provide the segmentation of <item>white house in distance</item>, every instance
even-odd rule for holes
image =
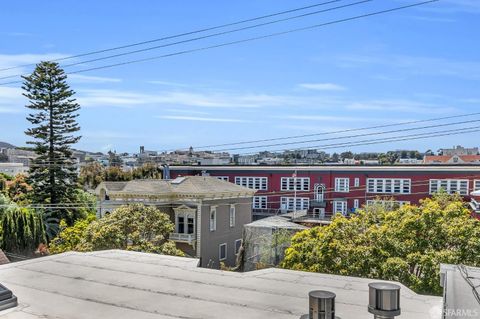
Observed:
[[[14,176],[21,173],[27,173],[29,168],[22,163],[0,163],[0,173],[3,173],[10,176]]]

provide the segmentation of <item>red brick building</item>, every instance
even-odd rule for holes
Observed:
[[[175,166],[170,168],[171,177],[190,175],[210,175],[257,190],[253,203],[254,212],[258,214],[264,213],[268,215],[279,211],[300,210],[306,210],[316,216],[327,217],[333,213],[339,213],[347,214],[362,206],[380,198],[394,199],[394,204],[401,205],[405,203],[416,204],[420,200],[442,189],[450,193],[457,192],[469,199],[470,192],[480,189],[480,166],[412,166],[407,166],[250,166]]]

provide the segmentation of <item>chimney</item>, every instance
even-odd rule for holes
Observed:
[[[374,315],[374,319],[393,319],[401,314],[400,303],[400,286],[394,284],[379,282],[369,283],[369,300],[368,311]]]

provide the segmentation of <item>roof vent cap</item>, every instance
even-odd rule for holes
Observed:
[[[401,312],[400,307],[400,286],[394,284],[379,282],[369,283],[369,300],[368,311],[373,314],[375,319],[392,319],[396,316],[400,315]]]
[[[335,300],[336,294],[332,292],[328,291],[318,290],[309,292],[309,319],[335,319]]]
[[[8,289],[4,286],[0,284],[0,311],[15,307],[18,305],[17,297]]]

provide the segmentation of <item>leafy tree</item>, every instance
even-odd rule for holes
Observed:
[[[118,207],[110,214],[98,220],[94,220],[94,217],[89,217],[85,220],[76,222],[73,227],[66,227],[65,223],[61,224],[62,229],[57,238],[54,239],[50,248],[51,252],[57,253],[69,250],[88,251],[111,249],[121,249],[173,255],[184,255],[181,251],[176,248],[174,242],[168,240],[168,235],[174,231],[174,225],[170,220],[169,216],[154,207],[137,204]]]
[[[132,180],[132,175],[130,172],[126,172],[121,169],[121,168],[112,166],[105,169],[104,174],[104,181],[127,181]]]
[[[112,167],[121,167],[123,163],[123,162],[120,156],[116,154],[116,152],[109,151],[108,153],[109,159],[109,166]]]
[[[17,174],[13,180],[6,182],[6,193],[12,201],[18,204],[26,204],[30,201],[28,200],[31,195],[32,191],[32,187],[27,183],[27,177],[22,174]]]
[[[6,191],[7,183],[7,182],[12,180],[12,177],[6,174],[2,173],[0,173],[0,194]]]
[[[345,151],[347,152],[342,152],[340,155],[340,157],[342,160],[347,159],[351,159],[355,156],[354,155],[351,151]]]
[[[79,177],[79,184],[83,186],[84,188],[88,189],[95,189],[104,179],[104,173],[105,169],[99,162],[93,162],[81,167]]]
[[[389,210],[380,204],[366,207],[351,218],[347,218],[337,215],[329,226],[313,228],[299,233],[293,238],[291,247],[287,249],[283,267],[293,269],[399,281],[419,293],[441,294],[442,290],[439,284],[439,263],[465,264],[480,267],[480,221],[473,218],[458,195],[449,195],[444,193],[422,201],[419,206],[406,205],[394,210]]]
[[[2,232],[1,249],[7,252],[24,255],[33,255],[40,244],[46,243],[45,231],[41,216],[32,211],[25,208],[12,207],[6,210],[6,211],[1,218]]]
[[[62,204],[74,202],[77,176],[75,162],[72,156],[71,146],[79,141],[80,136],[71,135],[81,129],[76,121],[80,107],[73,97],[74,91],[70,89],[66,81],[67,76],[57,63],[51,62],[41,62],[36,67],[32,74],[24,77],[23,89],[25,93],[23,94],[30,102],[25,106],[32,111],[26,118],[33,125],[25,133],[34,139],[26,143],[34,145],[34,149],[38,156],[34,161],[30,169],[29,179],[33,188],[32,197],[33,202],[40,204]],[[73,223],[72,209],[61,208],[52,211],[56,218],[66,220],[69,225]]]
[[[162,168],[157,165],[158,164],[151,163],[147,163],[139,167],[134,169],[132,173],[133,179],[161,179],[162,177]]]
[[[95,215],[90,215],[86,218],[81,220],[76,221],[74,225],[69,228],[65,221],[60,221],[60,230],[57,237],[53,239],[50,243],[49,249],[51,253],[55,254],[70,251],[80,251],[82,250],[80,245],[86,236],[86,232],[87,228],[92,222],[96,220]]]

